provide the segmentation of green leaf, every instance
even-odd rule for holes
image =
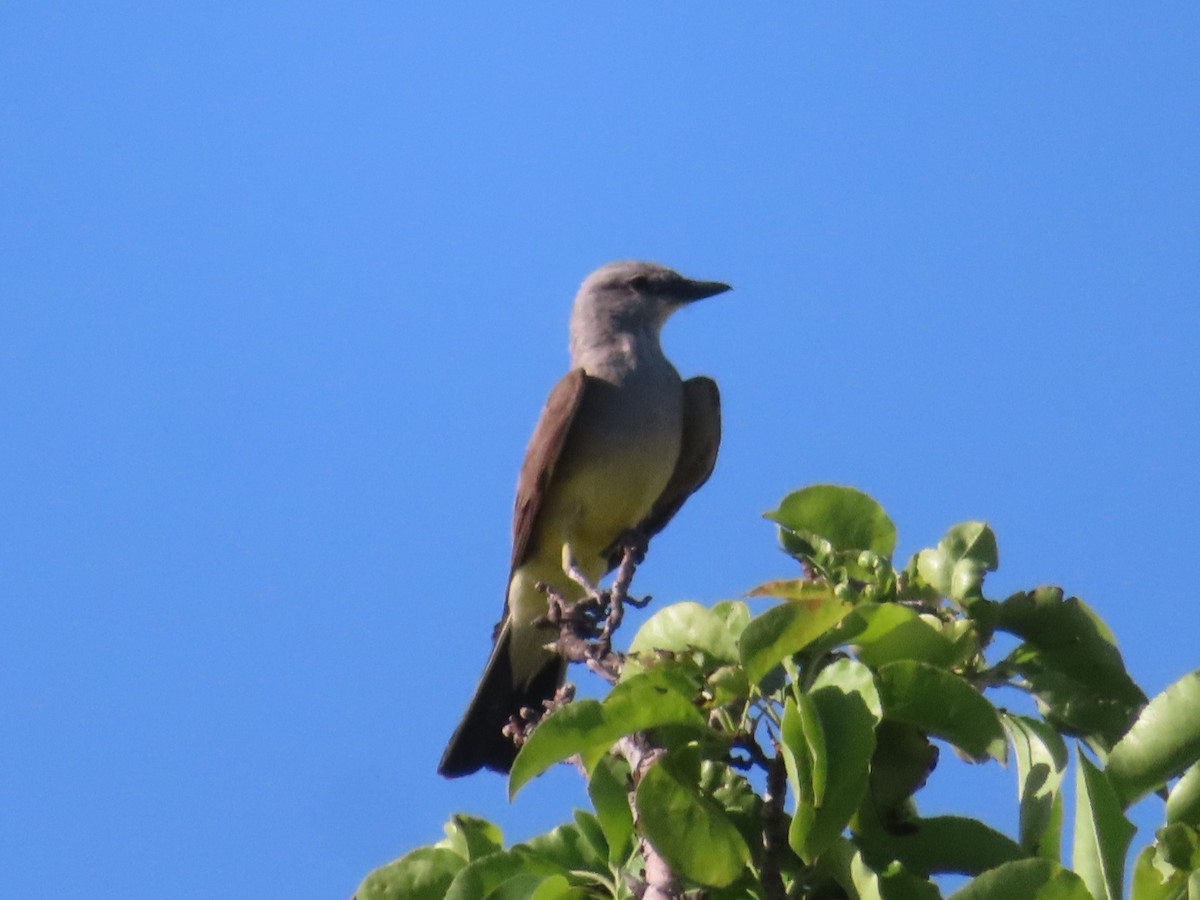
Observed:
[[[540,858],[526,847],[518,845],[505,852],[497,852],[474,861],[459,871],[444,894],[444,900],[477,900],[488,897],[494,891],[511,879],[520,876],[536,875],[545,877],[557,874],[565,874],[560,867]],[[397,895],[396,900],[408,900],[410,894]]]
[[[1074,870],[1082,877],[1095,900],[1120,900],[1122,893],[1124,862],[1135,828],[1122,814],[1119,798],[1108,778],[1081,752],[1077,752],[1076,804],[1072,863]]]
[[[1007,665],[1026,678],[1049,721],[1068,733],[1086,736],[1100,742],[1106,748],[1112,747],[1129,726],[1137,710],[1147,698],[1128,675],[1112,635],[1101,619],[1079,598],[1063,599],[1062,590],[1045,586],[1033,592],[1014,594],[998,605],[996,626],[1025,641],[1008,658]]]
[[[669,751],[644,773],[636,793],[636,803],[640,825],[646,838],[674,871],[701,884],[717,887],[729,885],[740,876],[750,859],[750,851],[737,828],[717,802],[700,792],[697,782],[698,757]]]
[[[464,866],[464,857],[450,849],[438,847],[424,847],[413,851],[397,860],[370,873],[359,886],[354,895],[355,900],[441,900],[456,875]]]
[[[803,846],[812,832],[818,808],[823,805],[828,772],[827,750],[823,730],[815,704],[807,694],[800,692],[796,696],[787,698],[781,724],[781,749],[788,777],[795,799],[791,829],[797,843]]]
[[[485,856],[503,849],[503,836],[498,826],[486,820],[465,814],[454,814],[444,827],[446,838],[439,842],[438,846],[453,850],[469,861]]]
[[[1200,761],[1190,767],[1170,792],[1166,805],[1166,820],[1168,824],[1181,823],[1200,828]]]
[[[1189,871],[1200,867],[1200,830],[1181,824],[1171,824],[1163,827],[1156,832],[1156,844],[1165,863],[1171,866]]]
[[[879,688],[884,710],[888,718],[907,722],[949,742],[978,762],[989,755],[1002,763],[1006,760],[1007,745],[1002,725],[995,707],[963,678],[941,669],[918,661],[900,661],[879,667]]]
[[[514,847],[513,851],[528,851],[544,862],[551,864],[555,871],[580,871],[607,872],[607,850],[598,824],[590,814],[577,811],[575,824],[564,824]]]
[[[852,867],[859,851],[852,841],[844,837],[838,837],[826,848],[813,866],[805,868],[804,879],[809,881],[816,875],[841,888],[841,894],[827,886],[824,892],[816,895],[822,897],[839,897],[843,895],[860,900],[854,885],[852,874]]]
[[[618,864],[627,858],[632,850],[633,818],[630,803],[631,784],[629,766],[623,759],[607,754],[593,769],[588,784],[588,794],[593,804],[609,850],[609,863]]]
[[[790,493],[781,503],[779,508],[764,515],[803,540],[808,536],[818,536],[827,540],[834,550],[868,550],[884,558],[890,558],[895,549],[896,537],[895,527],[880,505],[868,495],[851,487],[832,485],[815,485]]]
[[[1046,585],[1031,592],[1019,592],[1008,597],[1000,604],[996,626],[1014,635],[1043,651],[1059,670],[1076,677],[1103,677],[1113,688],[1128,688],[1128,677],[1113,635],[1101,618],[1079,598],[1065,598],[1062,589]]]
[[[762,812],[763,800],[744,776],[726,764],[707,760],[701,764],[700,784],[701,792],[706,796],[710,796],[723,810],[737,828],[748,846],[758,846],[762,840]]]
[[[1008,837],[977,820],[963,817],[945,816],[916,819],[901,833],[892,833],[883,828],[878,820],[862,815],[859,820],[855,836],[868,862],[878,866],[886,866],[891,860],[899,860],[909,872],[923,877],[949,873],[976,875],[1026,856],[1025,851]]]
[[[1084,882],[1074,873],[1049,860],[1037,858],[1010,862],[982,874],[950,896],[949,900],[1093,900]]]
[[[985,523],[972,521],[953,526],[935,548],[922,550],[917,555],[916,566],[919,577],[939,594],[963,604],[982,599],[982,585],[985,573],[997,570],[999,563],[998,550],[994,533]]]
[[[668,670],[657,669],[633,677],[616,685],[603,702],[587,700],[576,701],[555,711],[537,726],[518,754],[509,776],[509,794],[510,800],[525,783],[554,764],[579,753],[587,757],[605,751],[625,735],[655,727],[672,725],[704,729],[705,719],[692,702],[690,685]]]
[[[1163,860],[1160,854],[1161,848],[1156,845],[1151,845],[1144,848],[1135,861],[1131,883],[1130,900],[1186,900],[1188,872],[1170,865]]]
[[[744,601],[736,600],[727,600],[719,602],[712,607],[712,612],[725,623],[725,627],[736,643],[740,637],[744,629],[749,623],[752,617],[749,607]]]
[[[940,667],[947,667],[957,661],[959,654],[957,644],[945,636],[939,628],[932,625],[910,608],[894,603],[860,603],[854,609],[848,620],[861,620],[861,630],[851,638],[860,659],[871,666],[878,667],[887,663],[904,659],[919,660]],[[858,627],[859,622],[855,621],[852,627]]]
[[[797,796],[815,807],[823,804],[828,776],[828,766],[827,745],[819,711],[811,696],[798,690],[794,697],[789,697],[786,704],[781,732],[785,749],[791,751],[796,761],[797,772],[793,781]]]
[[[1093,747],[1107,752],[1127,730],[1133,717],[1136,707],[1100,693],[1096,684],[1073,678],[1048,666],[1038,650],[1023,644],[1009,656],[1004,665],[1024,678],[1045,720],[1063,734],[1082,737]]]
[[[784,659],[798,652],[838,623],[851,609],[850,604],[838,599],[827,584],[797,581],[767,583],[754,589],[750,596],[779,596],[787,600],[755,618],[745,627],[739,642],[740,658],[751,684],[757,684]]]
[[[850,874],[852,882],[860,900],[941,900],[941,895],[935,885],[910,873],[898,862],[894,861],[881,871],[876,871],[867,865],[861,854],[855,853],[850,864]]]
[[[1169,876],[1158,871],[1154,865],[1155,847],[1151,845],[1144,848],[1136,857],[1132,874],[1130,896],[1132,900],[1163,900],[1178,896],[1178,892],[1168,883]]]
[[[743,707],[750,694],[750,685],[743,667],[739,665],[728,665],[717,668],[706,680],[706,690],[711,696],[711,708],[727,707],[733,710]]]
[[[1200,758],[1200,670],[1184,676],[1154,698],[1138,717],[1129,731],[1113,749],[1108,759],[1107,772],[1126,805],[1158,787]]]
[[[522,895],[513,895],[513,900],[522,900],[525,895],[531,900],[585,900],[596,897],[594,893],[584,888],[571,886],[565,877],[555,875],[545,879],[536,888],[532,894]]]
[[[572,887],[565,877],[557,874],[548,876],[526,873],[522,873],[507,880],[486,896],[485,900],[574,900],[578,898],[582,900],[588,896],[584,890]]]
[[[762,893],[762,889],[749,871],[732,884],[723,888],[709,888],[704,890],[702,894],[698,893],[681,895],[686,898],[698,897],[704,900],[770,900]],[[618,895],[623,899],[634,898],[633,894]]]
[[[583,868],[593,871],[606,871],[609,857],[609,847],[602,827],[597,816],[586,810],[578,809],[574,813],[574,826],[582,840],[579,846],[585,861]]]
[[[823,792],[816,774],[810,776],[809,792],[814,798],[812,808],[794,813],[789,833],[789,843],[801,858],[811,864],[843,831],[861,802],[867,788],[869,765],[875,746],[875,729],[881,719],[880,701],[870,669],[855,661],[843,658],[823,669],[807,693],[826,748],[837,748],[837,754],[829,755],[825,749],[816,752],[816,728],[804,724],[803,701],[795,707],[800,714],[802,736],[798,742],[794,729],[789,735],[789,748],[795,757],[805,752],[813,759],[825,756],[826,771]],[[797,765],[796,778],[802,776]],[[814,774],[819,767],[814,763]]]
[[[882,719],[882,707],[876,684],[875,678],[870,669],[855,660],[843,658],[837,660],[823,668],[809,689],[809,693],[818,705],[818,711],[824,714],[825,708],[822,703],[834,696],[834,692],[857,695],[860,699],[855,705],[861,705],[869,714],[876,725]],[[837,745],[832,740],[830,745]]]
[[[1003,719],[1011,738],[1016,759],[1019,782],[1020,820],[1020,844],[1029,853],[1056,861],[1060,860],[1063,811],[1062,783],[1068,763],[1067,749],[1060,735],[1042,720],[1005,713]]]
[[[628,650],[632,654],[663,651],[674,653],[697,652],[703,653],[708,664],[733,663],[739,660],[737,641],[731,632],[726,618],[695,602],[681,602],[663,608],[647,619],[634,637]]]
[[[1200,897],[1200,831],[1183,824],[1172,824],[1158,830],[1154,844],[1144,849],[1135,862],[1132,880],[1131,900],[1181,900]]]
[[[876,746],[870,765],[870,792],[869,801],[885,828],[891,830],[904,827],[911,815],[910,797],[923,786],[936,765],[939,754],[921,729],[907,723],[884,719],[876,729]]]

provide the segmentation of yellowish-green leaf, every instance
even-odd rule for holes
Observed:
[[[1096,900],[1121,900],[1125,857],[1136,828],[1123,816],[1118,795],[1104,773],[1081,752],[1077,752],[1076,805],[1072,867],[1079,874]]]
[[[1010,862],[981,874],[951,896],[947,900],[1094,900],[1084,882],[1074,873],[1049,860],[1037,858]]]
[[[1016,758],[1019,783],[1020,825],[1020,842],[1027,852],[1056,861],[1060,860],[1063,813],[1062,783],[1068,763],[1067,748],[1058,732],[1041,720],[1007,713],[1002,716],[1011,738]]]
[[[895,603],[864,603],[856,606],[852,614],[855,619],[861,619],[864,627],[851,639],[861,660],[874,667],[904,659],[917,660],[941,667],[952,665],[959,655],[955,642],[946,637],[941,630],[922,619],[915,611]]]
[[[354,893],[355,900],[441,900],[456,875],[465,865],[464,857],[449,849],[433,847],[424,847],[413,851],[401,858],[370,873]]]
[[[750,596],[779,596],[787,600],[752,620],[743,630],[739,644],[741,660],[751,684],[757,684],[784,659],[798,652],[840,622],[852,607],[834,595],[832,589],[826,584],[795,581],[769,583],[754,589]]]
[[[576,754],[584,755],[585,762],[599,759],[603,752],[623,736],[654,727],[673,725],[704,729],[706,720],[694,704],[687,683],[666,670],[654,670],[623,681],[615,687],[604,701],[579,700],[558,709],[539,724],[518,753],[509,777],[509,797],[513,797],[522,786],[549,767]]]
[[[1154,698],[1140,714],[1129,731],[1113,749],[1108,761],[1107,772],[1126,806],[1200,760],[1200,669],[1184,676]]]
[[[862,800],[867,788],[870,761],[875,745],[875,729],[881,719],[880,701],[871,671],[860,663],[849,659],[842,659],[824,668],[807,693],[812,710],[792,719],[800,725],[801,738],[797,738],[795,724],[789,734],[789,747],[796,756],[807,752],[814,761],[810,775],[808,793],[815,797],[820,793],[821,801],[798,811],[789,830],[789,843],[802,859],[811,863],[840,836]],[[824,789],[820,790],[815,759],[825,757]],[[804,724],[815,715],[820,727]],[[817,751],[820,743],[816,737],[818,729],[825,746]],[[800,779],[802,772],[797,764],[796,778]]]
[[[868,495],[851,487],[825,484],[807,487],[789,494],[776,510],[765,514],[768,519],[799,535],[809,534],[823,537],[836,551],[867,550],[889,559],[897,543],[895,527],[880,505]]]
[[[737,828],[719,804],[699,790],[693,761],[677,759],[669,752],[645,772],[636,792],[636,803],[640,825],[647,839],[673,870],[690,879],[705,885],[720,887],[730,884],[741,875],[750,859],[749,848]]]

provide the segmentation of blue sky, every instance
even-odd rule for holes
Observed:
[[[509,806],[498,777],[442,782],[433,768],[482,664],[501,603],[515,472],[543,397],[566,366],[565,325],[574,288],[593,267],[615,258],[648,258],[737,288],[672,320],[664,340],[679,369],[721,382],[727,432],[715,477],[656,543],[635,587],[664,601],[716,601],[793,571],[760,514],[801,484],[836,480],[874,493],[899,525],[902,559],[962,519],[987,519],[999,535],[1002,562],[991,595],[1052,581],[1085,598],[1114,626],[1133,674],[1152,694],[1198,664],[1195,597],[1200,229],[1200,15],[1194,5],[1044,4],[534,4],[490,10],[467,4],[323,6],[300,2],[250,10],[234,4],[16,4],[0,15],[0,807],[0,884],[9,896],[344,897],[368,869],[438,835],[454,810],[488,815],[519,839],[565,819],[583,793],[570,771],[544,776]],[[921,797],[923,810],[965,809],[1009,827],[1015,776],[973,769],[959,787],[949,762]]]

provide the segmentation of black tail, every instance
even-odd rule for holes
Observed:
[[[510,631],[506,626],[500,632],[472,700],[449,742],[438,767],[439,774],[450,779],[471,774],[483,767],[506,775],[510,770],[518,748],[502,731],[510,719],[525,707],[540,709],[543,702],[553,698],[565,675],[565,662],[558,656],[549,656],[546,662],[525,685],[514,685],[509,651]]]

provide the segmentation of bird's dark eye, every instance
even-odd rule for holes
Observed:
[[[645,289],[649,284],[650,278],[643,274],[639,274],[632,277],[629,281],[630,286],[639,291]]]

